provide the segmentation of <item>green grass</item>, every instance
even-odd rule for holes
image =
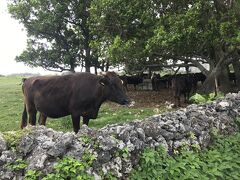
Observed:
[[[120,107],[116,108],[111,105],[107,103],[106,103],[104,104],[103,104],[99,111],[98,118],[96,119],[91,119],[90,118],[89,127],[99,128],[103,127],[108,124],[121,123],[127,122],[136,119],[142,119],[151,115],[155,114],[154,110],[150,108],[141,108],[143,109],[138,108],[134,108]],[[48,118],[47,123],[47,127],[50,127],[56,130],[67,131],[72,131],[72,127],[71,118],[70,116],[66,116],[66,117],[55,119]]]
[[[0,77],[0,122],[1,126],[0,127],[0,131],[4,132],[5,131],[19,130],[20,128],[21,119],[23,108],[23,98],[21,84],[20,86],[22,77],[12,77]],[[119,123],[126,122],[135,119],[141,119],[146,117],[158,113],[154,109],[148,108],[139,108],[119,106],[113,103],[104,103],[99,110],[99,114],[97,119],[91,119],[88,126],[93,127],[100,128],[108,124]],[[56,119],[47,118],[47,127],[50,127],[56,130],[67,131],[72,131],[72,125],[70,116]]]
[[[23,99],[21,85],[20,86],[21,81],[21,77],[0,77],[0,127],[0,131],[4,131],[17,130],[19,129],[20,125],[21,116],[23,108]]]

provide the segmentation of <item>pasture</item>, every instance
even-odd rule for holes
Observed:
[[[164,105],[165,101],[169,100],[169,96],[168,92],[139,91],[135,91],[130,88],[130,90],[128,93],[129,97],[135,101],[135,106],[131,107],[121,106],[114,103],[107,102],[102,105],[97,119],[89,121],[89,127],[100,128],[108,124],[119,123],[130,121],[136,119],[142,119],[149,116],[165,111]],[[22,77],[14,76],[8,76],[4,77],[0,77],[0,132],[8,131],[19,130],[23,108],[23,97],[22,92],[21,81]],[[55,119],[48,118],[47,123],[47,127],[53,128],[54,130],[67,131],[72,131],[72,124],[70,116],[66,116],[66,117]],[[37,117],[38,120],[38,114]]]

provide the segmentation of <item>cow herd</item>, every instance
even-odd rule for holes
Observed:
[[[169,89],[169,91],[172,91],[175,99],[175,105],[177,106],[181,106],[180,99],[180,98],[183,94],[184,98],[184,102],[187,102],[189,98],[190,94],[196,92],[198,82],[199,82],[203,83],[206,78],[205,74],[199,73],[183,74],[179,74],[173,75],[167,74],[161,77],[160,74],[153,73],[151,77],[151,86],[153,91],[159,91],[162,89]],[[134,89],[136,90],[137,85],[142,84],[144,80],[144,76],[143,74],[140,74],[131,76],[124,75],[119,77],[123,80],[124,87],[128,90],[128,85],[134,85]]]
[[[80,128],[80,117],[84,118],[82,123],[88,125],[89,119],[93,119],[97,118],[99,109],[102,103],[108,100],[123,105],[129,105],[131,102],[125,91],[129,90],[128,85],[133,85],[135,90],[137,90],[137,86],[143,83],[146,78],[143,73],[131,76],[127,75],[120,76],[113,72],[108,72],[104,75],[96,75],[88,73],[76,73],[59,76],[40,76],[23,79],[23,83],[22,88],[24,96],[24,108],[22,118],[21,128],[27,127],[27,116],[29,116],[28,120],[31,125],[36,125],[36,113],[39,112],[39,125],[45,125],[47,117],[56,118],[71,115],[74,132],[77,133]],[[180,101],[182,94],[184,97],[184,102],[188,102],[190,94],[196,92],[197,84],[205,82],[206,76],[201,73],[182,74],[170,75],[168,74],[161,77],[160,74],[153,73],[151,77],[151,86],[153,91],[159,91],[162,89],[167,89],[172,92],[175,100],[175,106],[182,106]]]

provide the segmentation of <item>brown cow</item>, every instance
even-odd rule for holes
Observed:
[[[88,73],[78,73],[61,76],[41,76],[28,78],[23,84],[24,102],[24,111],[23,111],[21,128],[24,128],[27,124],[27,111],[29,115],[29,123],[32,125],[36,125],[36,114],[38,110],[40,113],[40,119],[39,121],[41,125],[45,125],[47,117],[56,118],[71,115],[73,126],[73,128],[76,134],[80,128],[80,116],[82,116],[84,124],[88,125],[89,119],[96,119],[101,105],[104,101],[109,100],[120,104],[125,105],[130,103],[129,98],[126,96],[122,82],[115,72],[108,72],[103,77]]]

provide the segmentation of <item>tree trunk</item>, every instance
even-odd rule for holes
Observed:
[[[217,72],[217,76],[219,83],[220,87],[219,85],[220,92],[221,91],[225,93],[231,92],[231,87],[229,79],[228,66],[224,64],[219,70],[219,72]]]
[[[90,67],[89,66],[85,66],[85,72],[89,72],[90,74]]]
[[[71,72],[75,73],[75,69],[74,60],[72,58],[70,61],[70,72]]]
[[[202,87],[200,91],[204,93],[207,93],[214,92],[216,87],[215,86],[215,78],[217,78],[219,85],[220,92],[221,91],[225,93],[229,92],[231,90],[229,78],[227,69],[227,65],[224,60],[225,60],[224,52],[220,49],[216,49],[215,56],[217,62],[216,66],[212,69],[211,73],[207,76],[207,78],[204,82]]]
[[[189,66],[187,66],[188,62],[186,61],[183,63],[186,64],[185,70],[187,75],[188,73],[189,75]]]
[[[75,73],[75,71],[74,67],[71,66],[70,71],[70,72]]]
[[[238,58],[234,60],[233,63],[232,63],[235,74],[235,76],[237,88],[238,92],[240,89],[240,63]]]
[[[107,72],[109,69],[109,61],[107,60],[105,68],[105,72]]]
[[[90,48],[88,47],[89,45],[90,44],[86,45],[86,52],[85,65],[85,70],[86,72],[90,72],[90,66],[91,68],[90,63],[90,57],[91,59],[90,54]]]
[[[215,82],[217,67],[215,67],[207,77],[202,86],[200,90],[201,92],[205,94],[215,91]]]
[[[90,36],[88,23],[89,17],[89,11],[88,13],[89,4],[87,0],[84,0],[83,3],[83,10],[84,16],[82,20],[82,24],[81,28],[83,33],[84,39],[84,47],[86,55],[84,62],[85,60],[85,70],[86,72],[90,72],[91,62],[92,58],[91,60],[91,55],[90,51],[91,53],[90,42]]]
[[[205,80],[201,89],[201,92],[206,93],[214,92],[216,87],[215,86],[215,78],[217,78],[218,86],[219,86],[219,90],[225,93],[230,92],[231,90],[231,88],[229,80],[228,72],[226,66],[226,65],[222,66],[216,66],[212,71],[209,76],[208,75],[206,80]]]
[[[95,69],[95,73],[97,76],[97,66],[95,64],[94,71]]]

